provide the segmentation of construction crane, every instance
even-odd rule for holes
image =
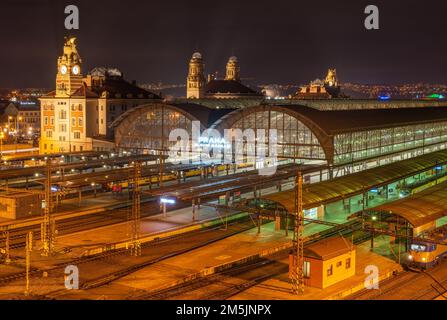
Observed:
[[[141,256],[140,228],[141,212],[141,186],[140,186],[142,171],[142,167],[141,162],[134,162],[133,178],[128,180],[133,181],[132,213],[130,221],[131,227],[131,243],[130,247],[132,256]]]
[[[55,232],[55,227],[54,222],[51,215],[52,211],[52,192],[51,188],[52,184],[51,182],[52,170],[51,161],[48,157],[46,164],[46,170],[45,193],[44,216],[43,222],[41,226],[41,236],[43,248],[42,249],[42,256],[48,256],[52,255],[54,250]]]
[[[298,295],[304,293],[304,273],[303,269],[304,263],[304,216],[302,204],[302,187],[303,181],[302,177],[301,172],[299,172],[296,179],[295,206],[295,214],[294,233],[293,240],[294,244],[293,248],[293,259],[292,270],[291,274],[292,290],[293,294]]]

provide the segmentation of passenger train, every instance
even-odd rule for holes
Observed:
[[[443,259],[447,257],[447,225],[430,232],[427,236],[431,239],[437,242],[442,242],[446,243],[445,245],[436,243],[422,241],[420,240],[412,242],[410,248],[408,258],[408,267],[415,267],[421,269],[427,269],[432,267],[440,263]]]

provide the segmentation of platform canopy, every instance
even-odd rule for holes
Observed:
[[[407,221],[415,228],[416,228],[435,221],[447,215],[447,182],[444,182],[436,186],[415,194],[407,198],[396,201],[376,207],[372,210],[379,212],[385,212],[395,216],[403,217]]]
[[[364,193],[372,189],[387,185],[401,179],[407,178],[447,163],[447,150],[436,152],[409,159],[370,169],[331,180],[309,185],[303,185],[303,209],[309,209]],[[270,200],[279,203],[291,213],[295,210],[295,190],[289,190],[280,193],[264,196],[263,199]]]

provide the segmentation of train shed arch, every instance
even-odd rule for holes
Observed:
[[[299,113],[296,106],[287,106],[259,105],[235,110],[225,115],[215,122],[211,127],[223,133],[225,129],[240,129],[243,131],[247,129],[264,129],[268,131],[270,129],[276,129],[278,133],[278,157],[295,159],[327,161],[327,163],[332,163],[334,155],[333,142],[332,136],[328,135],[317,123]]]

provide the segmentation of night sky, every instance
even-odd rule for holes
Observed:
[[[115,66],[123,71],[127,79],[145,83],[159,81],[170,83],[184,83],[187,72],[187,64],[193,52],[197,50],[204,55],[207,74],[218,70],[222,76],[228,57],[234,54],[240,58],[242,76],[258,83],[307,83],[315,78],[324,76],[328,67],[336,67],[341,82],[380,83],[447,83],[447,0],[367,0],[305,0],[227,0],[223,1],[125,0],[90,0],[86,1],[36,0],[0,0],[0,87],[54,87],[57,57],[61,54],[64,34],[78,35],[78,47],[84,62],[84,72],[96,66]],[[80,31],[70,32],[64,29],[64,7],[70,4],[78,5],[80,12]],[[367,31],[364,27],[364,8],[370,3],[380,8],[380,31]]]

